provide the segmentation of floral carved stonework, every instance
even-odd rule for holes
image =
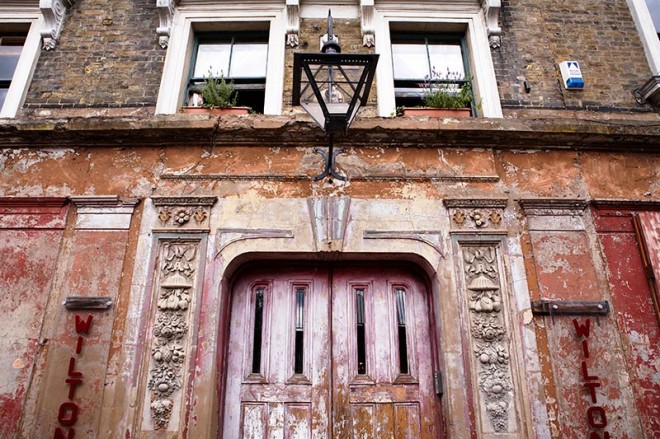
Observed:
[[[183,368],[186,358],[186,348],[189,337],[189,310],[194,290],[199,241],[166,241],[161,243],[156,305],[156,315],[154,321],[149,374],[149,378],[147,386],[150,391],[150,408],[153,424],[156,430],[167,428],[175,405],[174,396],[178,394],[183,384]]]
[[[494,246],[479,247],[465,246],[462,251],[467,300],[470,317],[470,332],[472,336],[472,350],[475,356],[475,366],[482,410],[486,413],[493,430],[498,433],[509,432],[509,418],[513,403],[513,391],[509,361],[508,343],[503,308],[497,250]]]
[[[451,225],[453,229],[470,229],[474,230],[487,229],[498,229],[502,226],[504,209],[507,203],[507,199],[446,199],[443,204],[448,208],[451,221]]]
[[[202,231],[207,231],[210,227],[210,212],[217,199],[216,197],[199,196],[179,197],[160,197],[154,196],[152,199],[153,204],[156,208],[157,216],[157,220],[153,230]]]

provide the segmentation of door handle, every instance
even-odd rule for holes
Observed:
[[[443,372],[437,371],[433,372],[434,383],[434,387],[436,395],[441,396],[443,395],[442,373]]]

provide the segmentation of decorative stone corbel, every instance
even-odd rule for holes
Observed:
[[[159,38],[159,44],[164,49],[168,47],[173,17],[176,5],[178,0],[157,0],[157,8],[160,20],[160,24],[156,31]]]
[[[287,45],[291,47],[297,47],[299,44],[299,21],[300,23],[299,14],[299,0],[286,0],[287,16],[287,22],[286,33]]]
[[[373,23],[374,13],[374,0],[360,0],[361,16],[361,28],[363,39],[363,45],[366,47],[373,47],[375,44],[375,28]]]
[[[499,26],[499,14],[501,7],[501,0],[482,0],[482,8],[483,6],[488,31],[490,48],[495,49],[499,48],[501,44],[501,39],[500,35],[502,30]]]
[[[41,12],[44,18],[44,25],[41,32],[43,43],[43,49],[50,50],[54,49],[59,38],[66,13],[66,8],[74,5],[74,0],[40,0],[39,4]]]
[[[351,197],[312,197],[308,198],[308,204],[311,224],[317,250],[321,252],[339,252],[343,251],[345,234],[347,228],[351,201]]]

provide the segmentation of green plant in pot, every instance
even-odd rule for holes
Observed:
[[[226,81],[222,75],[218,78],[214,78],[211,71],[209,71],[209,76],[205,79],[205,83],[201,90],[203,101],[203,106],[210,108],[227,108],[236,106],[238,94],[236,93],[234,84]]]
[[[464,109],[472,107],[474,100],[474,96],[471,84],[471,79],[469,76],[463,77],[459,72],[448,72],[444,75],[439,73],[434,69],[431,76],[427,76],[424,83],[424,90],[423,101],[425,106],[433,108],[454,109]]]

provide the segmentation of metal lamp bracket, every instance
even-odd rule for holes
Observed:
[[[328,153],[319,148],[315,148],[314,152],[321,155],[326,161],[325,167],[323,173],[313,177],[313,181],[318,181],[330,176],[343,181],[347,181],[346,177],[340,174],[335,171],[336,163],[336,157],[346,151],[342,148],[335,151],[333,149],[333,138],[332,133],[328,133]]]

